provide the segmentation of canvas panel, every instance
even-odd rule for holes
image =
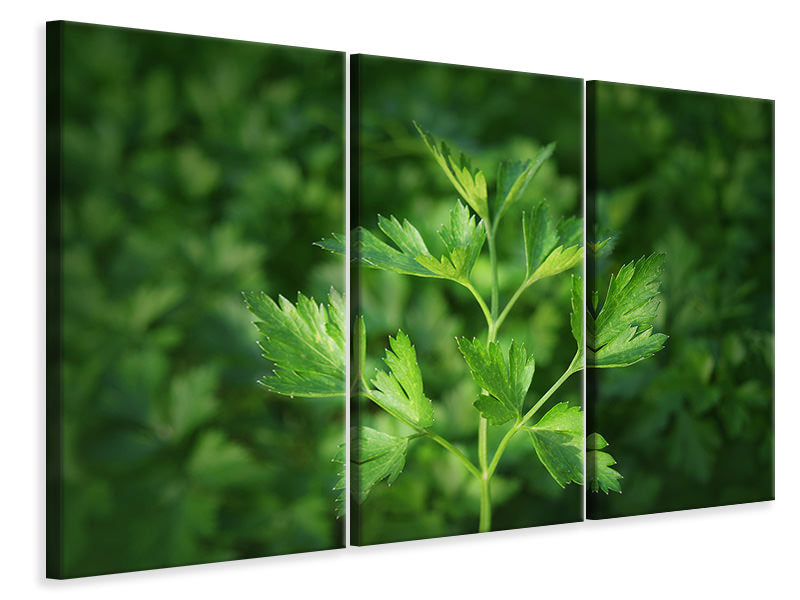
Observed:
[[[629,345],[646,337],[666,336],[637,362],[623,368],[589,369],[587,380],[587,429],[601,433],[608,445],[586,461],[616,484],[588,497],[587,517],[605,518],[774,499],[774,105],[773,101],[603,82],[589,82],[587,98],[587,223],[595,242],[611,241],[588,255],[589,287],[598,292],[596,308],[590,296],[590,320],[604,312],[610,278],[631,264],[642,277],[627,287],[639,289],[639,307],[629,311]],[[598,333],[586,341],[600,363],[607,359],[609,342]],[[613,456],[614,466],[602,453]],[[646,301],[651,309],[640,310]]]
[[[311,244],[344,228],[344,57],[343,53],[72,23],[48,23],[48,576],[66,578],[342,547],[344,521],[335,514],[339,464],[331,462],[344,440],[344,370],[326,372],[335,392],[306,400],[307,389],[280,387],[295,364],[251,324],[261,320],[264,332],[279,331],[282,312],[269,324],[269,300],[253,295],[249,312],[241,292],[253,291],[298,302],[298,289],[327,309],[331,287],[344,292],[344,260]],[[344,364],[344,339],[329,352],[333,362]]]
[[[353,236],[354,394],[351,399],[352,510],[351,542],[365,545],[577,521],[582,520],[582,428],[580,359],[571,326],[572,276],[580,278],[582,267],[582,80],[369,56],[354,56],[351,65],[352,224],[360,227]],[[577,366],[536,411],[526,415],[571,366]],[[531,271],[526,270],[523,211],[529,221]],[[440,139],[453,148],[453,162],[432,152]],[[458,150],[471,157],[471,167],[461,160]],[[562,262],[551,255],[558,247]]]

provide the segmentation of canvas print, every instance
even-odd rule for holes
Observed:
[[[352,235],[353,343],[351,418],[352,544],[363,545],[580,521],[583,513],[583,413],[581,408],[583,227],[581,218],[582,142],[582,80],[358,55],[352,59],[352,223],[358,226]]]
[[[587,391],[587,429],[603,433],[587,441],[587,473],[596,473],[596,494],[587,489],[587,517],[598,519],[774,499],[774,105],[773,101],[603,82],[589,82],[587,90]]]
[[[63,22],[48,23],[48,323],[48,465],[47,576],[65,578],[336,548],[344,544],[344,524],[337,501],[341,462],[332,462],[345,440],[344,260],[313,244],[344,228],[344,57],[343,53]],[[311,339],[325,343],[324,357],[308,352]]]

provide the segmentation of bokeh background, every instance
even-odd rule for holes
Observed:
[[[311,245],[314,241],[344,229],[344,55],[340,53],[68,23],[63,25],[62,72],[63,148],[62,231],[62,439],[61,573],[72,577],[331,548],[343,545],[343,523],[334,515],[335,450],[345,440],[343,402],[291,400],[271,395],[255,381],[272,368],[256,347],[257,336],[240,290],[262,290],[294,299],[298,289],[323,300],[331,285],[344,289],[344,261]]]
[[[457,200],[456,193],[413,127],[413,121],[467,154],[486,175],[490,193],[494,193],[497,166],[501,160],[532,158],[541,147],[552,141],[559,143],[553,157],[546,162],[518,204],[504,216],[498,239],[502,307],[523,279],[525,264],[520,212],[546,197],[553,216],[580,215],[583,80],[366,56],[355,57],[350,77],[359,85],[351,96],[359,108],[353,119],[357,126],[357,194],[353,222],[377,232],[377,214],[407,219],[417,227],[436,257],[441,245],[436,232]],[[433,400],[436,421],[431,428],[459,446],[477,463],[477,412],[472,405],[478,391],[455,342],[455,336],[484,337],[486,323],[469,291],[452,282],[404,276],[362,268],[356,301],[365,318],[368,337],[366,372],[370,378],[376,368],[386,368],[382,360],[389,337],[402,328],[416,347],[426,395]],[[471,533],[478,528],[479,488],[476,481],[455,458],[434,443],[423,439],[411,442],[404,472],[391,486],[379,482],[353,516],[353,543],[369,544]],[[510,444],[493,479],[493,530],[582,520],[582,490],[574,484],[560,489],[537,459],[530,440],[519,434]],[[506,348],[512,338],[523,342],[536,359],[536,370],[526,406],[544,393],[568,366],[576,350],[569,326],[569,274],[539,281],[526,291],[502,327],[498,339]],[[388,433],[409,434],[405,427],[372,403],[358,405],[361,423]],[[471,277],[488,302],[490,294],[490,269],[485,246]],[[580,405],[580,376],[573,376],[543,409],[561,400]],[[490,427],[489,447],[492,452],[506,428]]]
[[[613,254],[597,259],[597,287],[603,299],[610,275],[624,263],[659,250],[666,253],[661,305],[654,329],[670,335],[665,348],[651,358],[625,369],[597,370],[587,392],[589,427],[605,435],[623,476],[623,494],[588,495],[588,516],[601,518],[774,499],[774,163],[773,142],[774,106],[772,101],[598,82],[590,84],[587,115],[589,163],[596,181],[594,206],[599,229],[619,233]]]

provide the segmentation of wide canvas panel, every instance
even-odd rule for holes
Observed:
[[[342,547],[344,519],[337,517],[338,448],[344,441],[344,338],[335,328],[343,323],[344,261],[312,244],[344,228],[344,57],[342,53],[71,23],[48,23],[48,576],[65,578]],[[299,354],[321,328],[325,333],[326,363]]]
[[[590,361],[603,368],[611,362],[634,363],[619,369],[589,369],[587,377],[587,430],[601,432],[608,447],[589,447],[587,467],[605,475],[600,493],[588,496],[587,517],[596,519],[774,499],[774,105],[773,101],[592,81],[587,90],[587,220],[590,239],[587,266],[589,277],[589,324],[598,324],[587,340]],[[626,330],[612,342],[600,315],[615,302],[627,305]],[[630,354],[626,357],[609,349],[615,343]]]
[[[354,226],[351,273],[354,358],[351,415],[352,544],[365,545],[577,521],[583,519],[583,414],[581,410],[582,341],[580,337],[582,316],[582,80],[359,55],[351,62],[351,219]]]

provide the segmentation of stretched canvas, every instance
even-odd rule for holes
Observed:
[[[67,578],[342,547],[344,520],[337,515],[338,448],[344,441],[344,339],[334,328],[343,321],[344,261],[312,244],[344,228],[344,57],[343,53],[55,21],[47,26],[48,163],[47,226],[48,577]],[[328,326],[328,354],[324,365],[309,359],[299,371],[292,360],[318,328],[314,317]]]
[[[583,414],[581,409],[582,325],[582,121],[583,81],[575,79],[359,55],[352,58],[351,222],[359,227],[353,234],[351,279],[355,356],[351,402],[352,544],[364,545],[578,521],[583,519]]]
[[[600,493],[588,494],[587,517],[596,519],[774,499],[774,105],[773,101],[603,82],[589,82],[587,96],[587,216],[589,239],[587,259],[589,302],[587,322],[589,366],[587,373],[587,429],[603,436],[589,440],[587,469],[596,473]],[[611,322],[626,327],[612,331]],[[624,368],[606,369],[614,363]]]

